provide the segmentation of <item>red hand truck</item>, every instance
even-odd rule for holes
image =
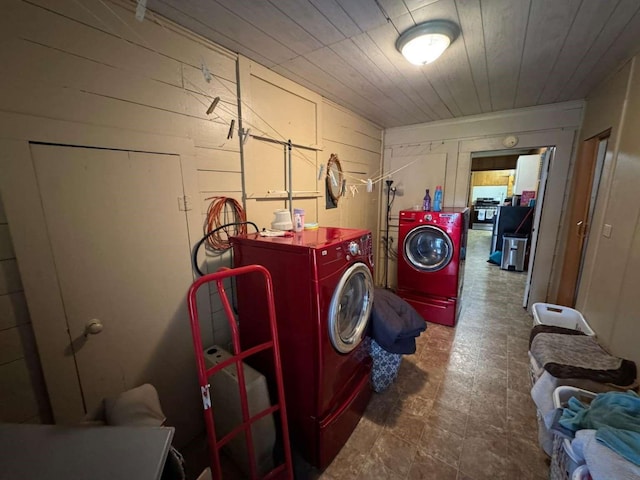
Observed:
[[[250,480],[259,479],[251,427],[255,422],[266,416],[279,411],[282,431],[282,446],[284,461],[266,474],[262,480],[293,480],[293,472],[283,386],[273,293],[273,286],[271,276],[267,269],[259,265],[251,265],[233,269],[223,268],[216,272],[198,278],[190,287],[187,299],[200,388],[203,404],[213,478],[217,480],[222,479],[219,450],[237,435],[244,433],[248,453]],[[268,302],[268,312],[271,340],[241,351],[238,328],[223,283],[226,278],[247,274],[257,274],[264,276],[264,284]],[[232,357],[210,368],[205,367],[204,354],[196,298],[197,291],[202,285],[215,282],[231,330],[233,349]],[[236,364],[241,401],[242,423],[218,440],[216,434],[211,403],[209,378],[217,372],[234,363]],[[272,349],[278,402],[252,416],[249,412],[243,362],[245,358]]]

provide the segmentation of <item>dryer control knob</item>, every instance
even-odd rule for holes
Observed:
[[[425,216],[425,220],[430,221],[432,221],[433,220],[433,216],[430,214],[426,214]]]
[[[351,241],[348,247],[348,249],[350,254],[354,256],[358,255],[361,253],[359,244],[357,242]]]

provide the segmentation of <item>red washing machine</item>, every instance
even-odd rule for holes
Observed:
[[[371,396],[370,383],[371,360],[362,340],[364,336],[373,302],[373,258],[371,232],[364,230],[333,228],[320,228],[294,234],[290,237],[261,237],[258,233],[232,238],[235,267],[256,264],[265,266],[272,275],[286,405],[293,450],[298,450],[309,463],[320,469],[326,468],[338,453],[356,426]],[[266,300],[256,296],[258,277],[244,276],[237,279],[237,303],[240,337],[243,349],[259,344],[267,337]],[[264,367],[272,363],[258,360],[253,366],[272,379],[272,372],[264,371]]]
[[[399,212],[399,236],[398,245],[401,250],[398,255],[397,280],[397,295],[406,300],[421,314],[426,321],[455,327],[460,308],[463,283],[464,264],[469,216],[469,208],[450,208],[439,212],[410,210],[404,210]]]

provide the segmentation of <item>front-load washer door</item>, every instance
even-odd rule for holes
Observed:
[[[404,239],[403,246],[403,254],[404,258],[408,264],[419,271],[428,272],[436,272],[446,267],[454,256],[453,244],[449,235],[440,228],[430,225],[423,225],[411,230]]]
[[[348,268],[342,276],[335,289],[331,301],[329,311],[329,337],[334,348],[341,353],[348,353],[358,346],[364,335],[372,307],[374,286],[370,270],[364,263],[358,262]]]

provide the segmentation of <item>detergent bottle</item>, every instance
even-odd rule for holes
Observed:
[[[426,211],[430,211],[431,209],[431,197],[429,191],[429,189],[426,189],[426,193],[424,198],[423,201],[423,210]]]
[[[441,186],[437,186],[436,189],[434,196],[433,209],[436,213],[442,210],[442,190]]]

